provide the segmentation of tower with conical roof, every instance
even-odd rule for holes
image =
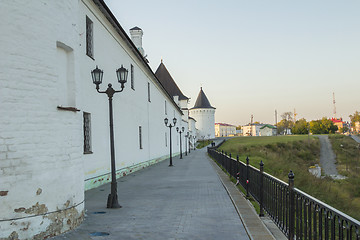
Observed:
[[[174,80],[165,66],[162,60],[158,68],[155,73],[156,76],[162,85],[169,94],[169,95],[173,97],[174,101],[179,107],[183,112],[183,120],[187,122],[188,118],[188,104],[189,98],[184,95]]]
[[[194,107],[189,110],[189,114],[192,118],[196,119],[196,127],[198,130],[198,136],[197,136],[199,140],[215,138],[215,107],[211,106],[210,102],[209,101],[201,87],[201,88],[196,101]]]

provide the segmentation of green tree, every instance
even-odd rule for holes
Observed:
[[[301,119],[296,121],[294,125],[291,130],[293,134],[308,134],[309,129],[308,129],[309,127],[307,121],[303,118]]]
[[[281,121],[277,123],[277,133],[279,134],[283,134],[285,130],[285,120],[281,120]]]
[[[344,125],[343,126],[343,127],[339,129],[339,132],[342,133],[348,132],[349,130],[348,126]]]
[[[354,126],[355,126],[355,122],[360,122],[360,112],[356,111],[353,115],[349,115],[351,121],[351,125]]]
[[[338,129],[338,127],[330,120],[325,117],[320,120],[314,120],[310,122],[310,132],[314,134],[328,134],[335,133]]]
[[[277,125],[277,129],[279,134],[284,134],[284,135],[288,134],[288,130],[292,128],[294,123],[293,124],[293,119],[292,117],[293,113],[291,112],[283,112],[285,113],[281,114],[282,119]]]

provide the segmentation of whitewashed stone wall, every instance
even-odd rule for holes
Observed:
[[[96,92],[95,86],[92,82],[90,72],[98,65],[104,72],[103,84],[100,89],[105,90],[108,83],[112,83],[115,89],[119,89],[120,85],[117,81],[115,71],[122,65],[129,70],[128,81],[123,92],[115,94],[113,98],[115,149],[117,176],[122,176],[169,157],[169,128],[165,127],[164,118],[168,117],[170,123],[175,116],[181,123],[181,113],[175,104],[157,83],[152,73],[136,56],[114,29],[102,15],[98,8],[90,1],[86,1],[81,6],[80,22],[81,32],[85,32],[85,21],[87,16],[93,21],[94,37],[94,59],[87,56],[85,46],[85,35],[80,36],[81,48],[80,52],[81,72],[80,92],[81,106],[82,111],[91,113],[92,129],[92,148],[93,154],[87,154],[83,156],[85,167],[85,188],[89,189],[110,181],[110,154],[109,133],[108,100],[107,96]],[[179,154],[178,141],[175,141],[173,128],[173,155]],[[132,64],[134,68],[134,90],[130,84],[131,78],[130,69]],[[142,130],[142,150],[139,145],[139,125]],[[148,83],[150,87],[150,103],[148,99]],[[165,111],[165,99],[167,103],[167,115]]]
[[[72,71],[72,80],[77,76],[75,57],[78,44],[77,19],[78,5],[77,1],[1,1],[0,13],[1,19],[0,49],[1,54],[0,65],[0,238],[23,239],[39,239],[71,229],[82,221],[84,204],[84,193],[82,183],[83,179],[81,114],[77,112],[64,111],[58,110],[56,106],[67,104],[71,97],[64,97],[59,89],[64,83],[60,83],[57,62],[59,46],[65,48],[68,64]],[[71,99],[75,104],[74,94]],[[77,90],[75,85],[72,90]]]
[[[78,1],[24,1],[1,1],[0,42],[0,234],[0,239],[41,239],[56,235],[73,228],[82,222],[84,210],[84,190],[92,188],[109,181],[110,163],[108,100],[106,95],[97,93],[91,79],[90,73],[97,65],[104,70],[104,82],[101,86],[104,90],[110,81],[118,89],[115,72],[122,64],[130,70],[130,66],[134,65],[135,90],[130,89],[130,81],[126,85],[124,92],[116,94],[113,99],[117,174],[121,176],[162,160],[169,156],[169,147],[165,140],[169,141],[168,129],[164,124],[164,117],[171,119],[175,116],[181,123],[181,111],[156,81],[149,69],[136,55],[126,40],[122,39],[91,0]],[[91,113],[92,154],[83,154],[83,112]],[[85,55],[85,23],[87,15],[94,23],[94,60]],[[142,150],[139,146],[139,126],[142,126]],[[173,149],[174,155],[178,154],[178,142],[173,141]],[[164,109],[165,100],[169,102],[167,115]],[[150,86],[151,102],[148,101],[148,83]],[[69,111],[66,106],[80,111]],[[121,191],[119,197],[121,202]]]
[[[190,117],[196,119],[196,127],[198,130],[198,134],[197,136],[198,140],[215,138],[215,109],[207,108],[198,108],[194,109],[190,109]]]

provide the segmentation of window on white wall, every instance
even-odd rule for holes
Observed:
[[[139,148],[142,149],[143,149],[142,142],[142,128],[143,127],[139,126]]]
[[[93,30],[93,23],[87,15],[86,17],[86,54],[93,59],[94,59],[94,53]]]
[[[134,91],[135,90],[134,85],[134,67],[135,66],[131,65],[131,87]]]
[[[83,124],[84,142],[84,154],[87,154],[92,153],[91,133],[91,114],[86,112],[83,112]]]
[[[150,93],[150,84],[148,81],[148,102],[151,102]]]
[[[165,115],[167,115],[167,101],[165,99]]]
[[[165,132],[165,145],[167,148],[167,132]]]
[[[75,86],[74,67],[74,56],[73,49],[61,42],[57,41],[57,56],[56,63],[58,80],[57,85],[57,93],[59,97],[59,102],[57,103],[61,106],[69,106],[76,107],[75,95],[75,91],[74,84]]]

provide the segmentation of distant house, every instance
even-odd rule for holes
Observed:
[[[222,137],[235,136],[236,134],[236,126],[224,123],[215,123],[215,136],[218,137]]]
[[[262,136],[275,136],[276,134],[277,128],[274,126],[269,124],[265,124],[267,125],[262,126],[259,131],[259,135]]]
[[[265,125],[267,124],[247,124],[249,125],[242,126],[242,132],[243,136],[260,136],[260,128],[264,126]]]
[[[236,136],[242,136],[243,134],[243,130],[242,129],[238,129],[237,131],[236,129]]]
[[[344,126],[344,123],[342,119],[343,118],[331,118],[331,120],[334,124],[335,125],[338,127],[338,131],[336,132],[340,132],[340,128],[341,130]]]

